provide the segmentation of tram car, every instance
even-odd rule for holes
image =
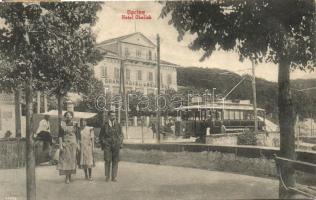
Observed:
[[[183,106],[176,109],[178,114],[177,113],[178,119],[175,125],[175,132],[176,136],[181,136],[185,138],[194,137],[199,138],[203,142],[207,134],[233,133],[244,132],[248,130],[252,131],[255,127],[254,116],[254,109],[252,104],[248,101],[241,101],[237,103],[229,102],[214,102],[213,104],[197,105]],[[263,132],[265,124],[265,110],[257,107],[258,130]]]

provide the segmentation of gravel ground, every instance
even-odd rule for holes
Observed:
[[[93,172],[94,180],[90,182],[83,179],[83,172],[79,170],[71,183],[67,186],[64,182],[64,177],[59,176],[55,166],[41,166],[36,168],[37,184],[37,200],[102,200],[106,199],[117,200],[127,200],[131,199],[140,200],[171,200],[222,199],[272,199],[278,197],[278,181],[270,179],[229,173],[188,168],[155,165],[124,162],[120,162],[118,182],[105,182],[103,167],[103,162],[97,162]],[[0,170],[0,200],[26,200],[25,183],[25,169],[10,169],[8,170]]]

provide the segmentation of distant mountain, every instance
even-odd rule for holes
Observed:
[[[215,93],[220,96],[224,96],[225,95],[244,78],[245,78],[240,84],[227,98],[230,99],[248,99],[253,100],[252,91],[252,84],[251,86],[252,77],[248,75],[242,76],[230,71],[220,69],[212,68],[186,67],[177,68],[178,85],[182,88],[188,90],[192,89],[197,92],[202,92],[207,89],[212,93],[212,88],[216,88]],[[291,81],[291,86],[293,89],[293,102],[296,110],[301,117],[309,117],[312,110],[314,116],[316,116],[316,90],[302,91],[297,91],[305,88],[316,87],[316,79],[306,79],[308,80],[299,79]],[[271,114],[273,118],[277,118],[278,104],[278,87],[277,83],[268,81],[261,78],[256,78],[257,101],[258,107],[264,108],[267,114]]]

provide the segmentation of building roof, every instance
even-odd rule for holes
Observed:
[[[105,40],[98,44],[97,45],[97,46],[110,43],[115,41],[119,41],[129,37],[136,34],[138,32],[136,32],[131,34],[120,36],[118,37]]]
[[[164,60],[160,60],[160,63],[163,64],[170,65],[174,65],[178,66],[178,65]]]
[[[97,46],[101,46],[101,45],[110,43],[124,40],[125,39],[134,35],[140,34],[142,36],[149,42],[153,45],[156,46],[155,44],[140,32],[134,32],[136,33],[132,33],[127,35],[120,36],[115,38],[110,38],[112,39],[105,40],[98,44],[97,45]]]
[[[114,42],[116,42],[121,41],[132,36],[139,34],[142,36],[149,42],[153,45],[156,46],[154,43],[141,33],[139,32],[135,32],[130,34],[117,37],[102,41],[101,43],[97,44],[97,48],[99,48],[102,52],[104,55],[115,56],[119,56],[117,52],[113,51],[110,50],[110,49],[103,47],[103,45],[108,44]],[[164,65],[167,65],[178,66],[177,64],[169,62],[170,61],[160,60],[160,63]]]

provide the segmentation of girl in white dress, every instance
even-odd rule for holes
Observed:
[[[80,144],[81,148],[79,149],[81,150],[80,155],[80,165],[83,169],[85,174],[85,179],[93,180],[92,179],[92,166],[93,168],[95,164],[94,161],[93,153],[94,149],[94,131],[93,127],[90,127],[86,126],[86,122],[83,118],[82,120],[81,118],[80,123],[81,128],[80,133],[81,139]]]

